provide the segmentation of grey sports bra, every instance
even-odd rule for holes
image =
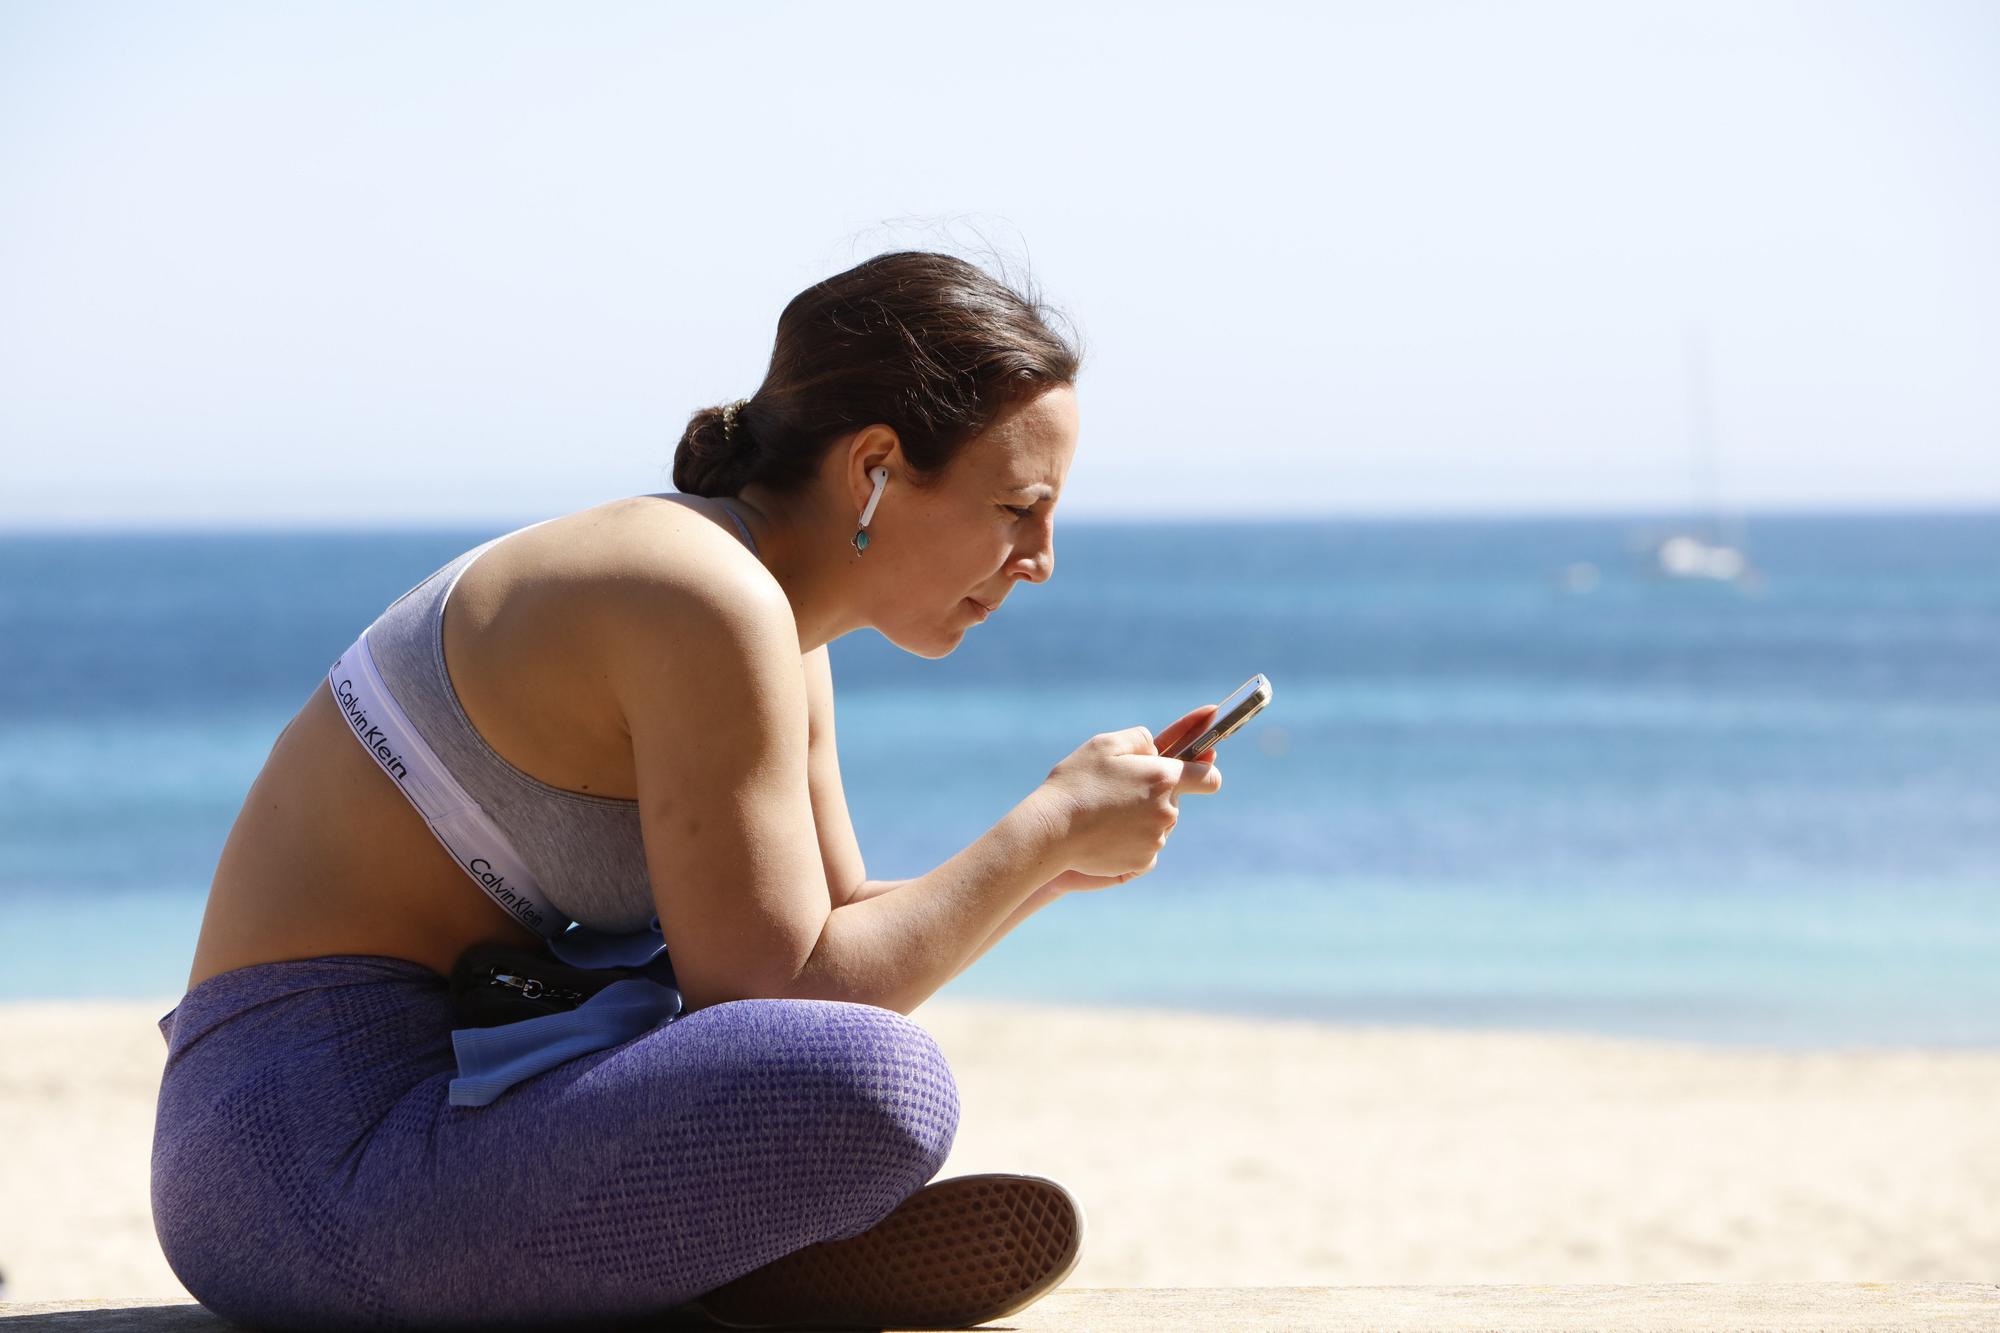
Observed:
[[[457,581],[478,557],[511,532],[474,547],[436,570],[390,605],[367,629],[365,636],[382,684],[446,769],[506,837],[552,907],[591,930],[619,935],[645,930],[656,917],[636,801],[573,791],[545,784],[503,759],[477,732],[463,708],[447,673],[442,640],[442,612]],[[740,517],[724,507],[754,554],[756,544]]]

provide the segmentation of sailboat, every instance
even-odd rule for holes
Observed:
[[[1691,438],[1692,490],[1695,509],[1707,508],[1707,523],[1684,526],[1644,538],[1646,572],[1656,577],[1677,580],[1704,580],[1735,584],[1750,592],[1762,589],[1763,578],[1750,562],[1741,517],[1725,520],[1721,512],[1717,472],[1715,432],[1707,343],[1701,329],[1692,329],[1686,338],[1686,366]]]

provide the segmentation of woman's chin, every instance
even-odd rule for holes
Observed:
[[[906,627],[892,634],[884,631],[884,637],[901,650],[924,659],[934,660],[948,655],[959,646],[965,635],[965,627],[954,625],[934,626],[926,627],[926,632],[919,636]]]

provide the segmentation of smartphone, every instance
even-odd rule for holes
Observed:
[[[1207,730],[1180,743],[1163,757],[1174,758],[1197,755],[1232,735],[1269,703],[1272,697],[1272,687],[1265,675],[1257,674],[1221,702]]]

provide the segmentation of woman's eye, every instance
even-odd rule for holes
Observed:
[[[1027,517],[1032,515],[1033,511],[1033,506],[1024,507],[1014,506],[1001,506],[1010,512],[1020,517]]]

